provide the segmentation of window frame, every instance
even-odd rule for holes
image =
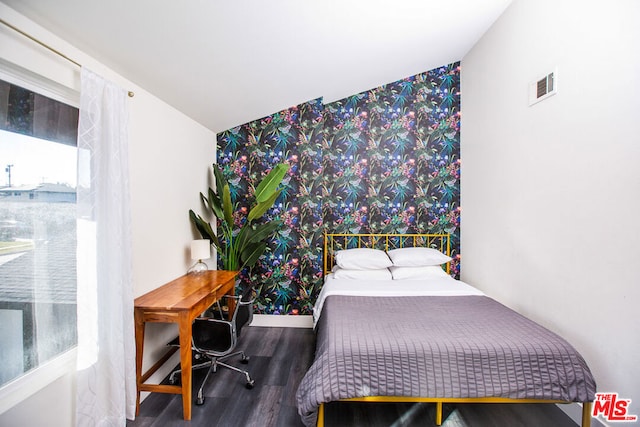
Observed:
[[[75,375],[77,364],[77,344],[64,352],[28,371],[7,383],[0,386],[0,414],[6,412],[56,381],[65,375]],[[0,58],[0,79],[48,97],[57,101],[79,109],[80,99],[79,89],[70,88],[52,80]]]
[[[65,352],[29,371],[0,387],[0,415],[33,395],[46,387],[63,376],[69,374],[75,375],[77,356],[77,346],[75,346]]]

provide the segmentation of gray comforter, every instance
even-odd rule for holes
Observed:
[[[354,397],[373,396],[413,396],[437,398],[462,398],[495,397],[546,399],[583,402],[593,400],[596,388],[591,372],[583,359],[571,345],[557,335],[486,296],[451,296],[393,297],[329,296],[326,301],[318,324],[315,361],[302,380],[297,392],[298,410],[306,426],[315,425],[319,403]]]

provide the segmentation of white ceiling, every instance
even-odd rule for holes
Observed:
[[[166,1],[151,0],[2,0],[7,5],[46,28],[215,132],[219,132],[317,97],[323,97],[326,103],[461,59],[506,8],[512,0],[237,0],[233,1],[203,0]]]

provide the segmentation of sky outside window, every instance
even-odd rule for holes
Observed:
[[[9,185],[6,169],[7,165],[11,165],[11,183],[12,187],[45,183],[55,183],[66,184],[72,187],[76,187],[77,173],[77,148],[72,146],[59,143],[55,143],[16,133],[0,130],[0,188]]]

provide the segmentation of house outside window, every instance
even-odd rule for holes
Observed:
[[[9,82],[0,79],[0,172],[4,171],[4,176],[0,175],[0,361],[0,388],[74,347],[77,341],[76,320],[76,177],[78,108]]]

